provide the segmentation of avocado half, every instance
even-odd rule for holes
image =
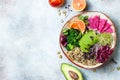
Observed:
[[[66,63],[62,63],[61,66],[61,70],[64,75],[64,76],[66,79],[67,80],[83,80],[82,73],[75,67],[71,65]]]

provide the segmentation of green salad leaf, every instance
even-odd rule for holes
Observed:
[[[63,32],[64,35],[67,36],[67,44],[66,49],[68,50],[72,50],[76,45],[78,48],[79,44],[79,40],[81,39],[82,35],[82,34],[79,30],[71,28],[72,29],[64,29]]]
[[[62,29],[64,30],[62,31],[65,36],[68,35],[68,30],[70,29],[64,28],[66,29]]]
[[[86,26],[87,25],[89,24],[88,20],[88,16],[84,16],[80,15],[79,17],[78,15],[78,19],[79,19],[85,22]]]
[[[69,51],[73,49],[75,47],[73,45],[69,43],[68,45],[67,43],[66,49]]]

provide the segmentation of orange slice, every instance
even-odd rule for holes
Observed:
[[[79,11],[81,11],[85,9],[86,5],[86,0],[73,0],[72,2],[72,6],[74,10]]]
[[[81,31],[83,33],[85,31],[86,27],[84,21],[81,20],[77,21],[71,22],[70,27],[71,28],[77,29]]]

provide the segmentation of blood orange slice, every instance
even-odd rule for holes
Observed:
[[[84,32],[86,28],[85,23],[81,20],[77,21],[71,22],[70,27],[71,28],[77,29],[81,31],[83,33]]]
[[[74,10],[79,11],[81,11],[85,9],[86,5],[86,0],[73,0],[72,2],[72,6]]]

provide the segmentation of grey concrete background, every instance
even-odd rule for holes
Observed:
[[[48,0],[0,0],[0,80],[65,80],[60,70],[60,64],[63,62],[69,63],[75,66],[75,65],[68,61],[68,59],[61,53],[63,56],[62,60],[58,58],[57,51],[60,51],[59,42],[58,40],[60,31],[65,22],[71,18],[73,16],[80,13],[75,11],[71,12],[65,20],[63,24],[59,21],[65,17],[63,16],[58,16],[57,12],[59,9],[55,9],[49,6]],[[116,69],[120,64],[120,13],[120,9],[119,11],[120,5],[120,0],[87,0],[87,4],[88,8],[87,7],[86,11],[100,11],[106,13],[112,20],[115,24],[117,33],[117,44],[116,49],[113,56],[114,58],[117,62],[117,64],[112,63],[114,62],[109,62],[105,64],[105,65],[98,69],[94,73],[92,70],[88,70],[80,68],[79,68],[82,72],[84,76],[85,80],[119,80],[120,78],[120,72]],[[70,4],[71,0],[66,0],[66,5]],[[63,7],[59,8],[62,10],[65,8]]]

